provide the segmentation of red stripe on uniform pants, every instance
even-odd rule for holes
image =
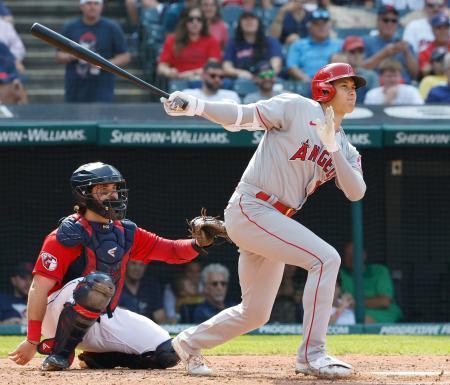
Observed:
[[[78,304],[75,304],[73,308],[79,314],[88,318],[97,318],[102,314],[99,312],[92,312]]]
[[[320,273],[317,286],[315,292],[313,310],[313,314],[311,320],[309,331],[306,343],[305,354],[305,359],[307,363],[309,363],[307,355],[310,338],[315,314],[317,298],[318,290],[322,274],[323,268],[323,261],[317,256],[313,253],[300,246],[294,244],[285,240],[274,234],[270,232],[254,221],[250,219],[248,215],[244,211],[241,202],[242,194],[239,201],[240,210],[241,208],[241,213],[245,216],[248,221],[254,224],[263,231],[268,234],[276,238],[282,242],[301,250],[309,254],[318,260],[321,264]]]

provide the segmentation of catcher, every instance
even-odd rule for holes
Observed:
[[[138,227],[125,217],[128,201],[128,191],[123,177],[117,169],[107,164],[96,162],[80,166],[71,176],[71,188],[76,200],[75,213],[61,220],[59,226],[46,237],[33,271],[33,279],[28,298],[28,326],[27,337],[8,357],[19,365],[26,365],[37,352],[48,354],[41,367],[42,371],[56,371],[69,368],[74,358],[76,346],[85,351],[78,357],[89,368],[112,368],[118,366],[139,369],[163,369],[176,365],[180,359],[172,346],[172,340],[167,332],[148,318],[116,306],[123,286],[127,260],[138,260],[148,264],[154,259],[176,264],[188,263],[215,242],[216,237],[227,237],[223,222],[204,213],[190,222],[190,229],[193,239],[169,240]],[[41,335],[47,338],[41,342]]]

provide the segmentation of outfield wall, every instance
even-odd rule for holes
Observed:
[[[164,114],[160,105],[61,105],[47,106],[31,105],[9,107],[12,117],[0,119],[0,167],[2,179],[3,217],[0,234],[1,243],[0,258],[3,267],[0,271],[0,291],[7,290],[9,275],[16,263],[23,260],[34,261],[44,236],[56,226],[59,218],[71,213],[72,202],[68,181],[71,172],[82,163],[99,160],[115,164],[127,178],[131,189],[129,217],[143,227],[169,238],[179,238],[187,236],[185,220],[198,214],[201,207],[207,207],[211,214],[220,215],[261,137],[261,132],[230,133],[199,118],[170,118]],[[430,106],[398,109],[358,109],[355,118],[343,121],[347,134],[363,155],[363,165],[368,191],[363,202],[365,247],[369,261],[387,264],[393,274],[396,296],[407,322],[448,322],[450,318],[450,243],[448,219],[450,215],[450,107]],[[350,204],[331,182],[319,189],[295,218],[340,250],[344,242],[351,238]],[[237,251],[233,246],[226,244],[212,249],[209,256],[199,258],[203,265],[213,261],[226,264],[231,272],[230,298],[238,302],[240,294],[237,278]],[[181,267],[154,263],[149,267],[148,278],[169,282]]]

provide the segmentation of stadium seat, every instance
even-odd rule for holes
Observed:
[[[189,88],[189,81],[184,79],[173,79],[169,81],[168,88],[168,93],[171,93],[177,91],[181,91],[187,88]]]
[[[244,11],[245,9],[239,6],[231,5],[230,6],[226,6],[221,9],[221,15],[223,20],[227,25],[231,26],[235,26],[237,23],[240,16]]]
[[[184,304],[180,306],[180,323],[184,323],[189,324],[194,322],[194,313],[197,306],[197,304]]]
[[[283,89],[286,91],[296,93],[300,95],[305,97],[309,97],[311,96],[310,83],[308,82],[304,82],[293,80],[285,80],[283,83]]]
[[[260,18],[263,24],[266,31],[269,29],[272,23],[279,11],[278,7],[273,7],[268,9],[260,8],[255,9],[255,11],[256,15]]]
[[[161,19],[159,12],[154,8],[147,8],[142,10],[140,18],[141,20],[141,24],[144,25],[161,24],[160,18]]]
[[[369,36],[370,32],[371,32],[372,28],[338,28],[335,30],[337,34],[338,39],[339,38],[344,39],[348,36],[351,36],[356,35],[364,38],[365,36]]]
[[[251,80],[247,79],[239,79],[239,78],[234,82],[233,89],[234,91],[238,93],[238,94],[242,99],[246,95],[250,93],[257,92],[258,88],[256,84]]]

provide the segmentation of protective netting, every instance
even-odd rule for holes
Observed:
[[[210,215],[223,215],[223,210],[253,152],[254,148],[103,148],[91,146],[31,147],[3,148],[0,154],[2,169],[2,200],[1,249],[0,292],[10,292],[9,277],[20,261],[35,261],[45,235],[55,228],[60,218],[71,213],[73,204],[68,181],[73,170],[81,164],[99,160],[115,165],[126,177],[130,189],[130,204],[127,216],[141,227],[168,238],[182,238],[188,236],[186,219],[199,215],[201,207],[206,207]],[[448,219],[450,212],[450,152],[446,149],[408,149],[386,148],[362,150],[365,178],[369,188],[364,201],[364,235],[368,262],[384,263],[390,270],[394,280],[395,296],[403,312],[403,320],[423,322],[450,320],[450,243]],[[343,245],[351,236],[351,205],[333,183],[326,183],[310,198],[303,210],[294,217],[340,251]],[[238,251],[233,245],[225,244],[212,248],[207,256],[199,257],[202,267],[213,261],[226,265],[230,271],[228,298],[236,303],[240,300],[240,291],[237,274]],[[146,271],[147,279],[157,282],[160,287],[172,282],[183,270],[183,266],[151,263]],[[299,287],[306,276],[306,272],[298,271],[296,277]],[[162,295],[162,290],[155,290],[156,295]]]

